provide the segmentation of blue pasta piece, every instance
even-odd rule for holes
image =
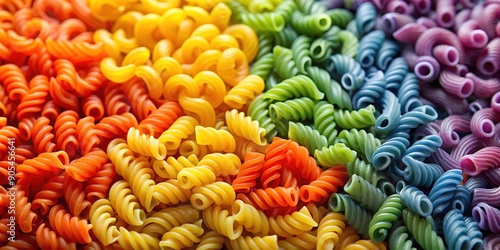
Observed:
[[[400,157],[410,144],[409,139],[408,141],[409,135],[406,133],[398,133],[398,136],[394,136],[383,143],[373,154],[372,159],[372,163],[374,167],[378,170],[383,170],[389,167],[390,164],[396,159]]]
[[[366,34],[373,30],[375,27],[375,23],[377,15],[377,10],[373,4],[368,2],[362,4],[357,8],[355,16],[356,26],[358,31],[362,34]]]
[[[333,78],[340,81],[343,87],[348,90],[355,90],[361,87],[363,83],[365,77],[365,73],[358,62],[351,58],[345,55],[340,54],[336,54],[328,58],[325,63],[326,69],[331,73]]]
[[[490,186],[488,181],[485,177],[481,175],[476,175],[478,176],[473,176],[469,177],[469,178],[464,185],[466,187],[472,192],[474,189],[479,188],[489,188],[489,186]]]
[[[402,81],[397,93],[397,95],[401,105],[401,111],[403,114],[408,112],[418,107],[423,105],[419,98],[419,81],[417,77],[414,73],[408,73]]]
[[[378,71],[370,78],[366,80],[366,81],[356,93],[353,97],[352,102],[353,100],[353,105],[355,109],[363,108],[371,104],[375,104],[380,97],[381,97],[385,90],[386,84],[384,73],[382,71]]]
[[[406,185],[403,181],[399,181],[396,185],[396,190],[400,195],[402,204],[409,208],[412,212],[416,213],[423,217],[426,217],[432,214],[433,209],[433,205],[430,199],[421,190],[414,186],[410,185]]]
[[[399,90],[401,84],[407,75],[409,70],[406,62],[404,58],[402,57],[397,57],[392,60],[386,70],[385,69],[385,73],[387,84],[387,90],[389,90],[395,93]]]
[[[374,65],[377,54],[381,47],[384,41],[385,37],[384,31],[376,30],[369,33],[362,38],[361,38],[358,51],[357,60],[363,68],[368,68]]]
[[[435,183],[430,191],[428,196],[432,203],[434,208],[433,215],[436,216],[441,215],[448,210],[455,194],[455,191],[460,184],[463,179],[462,171],[457,169],[453,169],[443,173],[438,179]]]
[[[469,249],[470,241],[467,233],[467,229],[464,221],[464,217],[461,211],[456,209],[453,209],[446,213],[443,221],[443,225],[444,237],[449,250],[456,250]]]
[[[375,125],[376,130],[382,132],[386,133],[391,131],[397,127],[401,118],[400,105],[398,99],[391,91],[385,90],[382,98],[382,102],[383,110],[380,116],[378,116]]]
[[[373,77],[379,70],[377,67],[373,66],[366,69],[365,70],[365,79],[368,79]]]
[[[430,188],[443,173],[443,169],[439,165],[431,163],[425,163],[421,161],[416,160],[409,156],[402,157],[402,163],[406,166],[403,173],[404,179],[408,184],[420,187],[426,188]]]
[[[436,135],[429,135],[417,141],[412,145],[404,152],[403,157],[406,156],[412,157],[414,159],[420,161],[422,161],[427,158],[439,148],[442,144],[442,140],[440,136]]]
[[[465,186],[459,185],[461,186],[458,186],[452,199],[451,206],[452,209],[457,209],[462,211],[462,213],[468,211],[470,207],[471,203],[471,193],[469,189],[468,190]]]
[[[364,238],[369,238],[369,224],[372,219],[372,216],[371,212],[352,199],[350,196],[338,193],[333,193],[330,198],[328,202],[330,209],[335,212],[343,212],[346,220],[349,224],[356,229],[358,233],[362,234]]]
[[[376,61],[376,65],[379,69],[383,70],[387,69],[391,61],[398,56],[401,50],[401,46],[395,41],[391,40],[385,40],[377,54]]]
[[[390,138],[400,133],[409,133],[411,129],[417,128],[420,125],[424,125],[433,121],[438,118],[438,112],[432,107],[428,105],[425,105],[418,107],[413,110],[402,115],[398,125],[395,129],[390,132],[387,138]]]
[[[470,244],[468,248],[466,249],[478,250],[482,250],[483,248],[483,235],[481,231],[477,222],[471,217],[464,217],[464,220],[467,231],[467,234],[470,240]]]

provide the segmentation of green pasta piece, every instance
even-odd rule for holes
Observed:
[[[274,68],[275,66],[277,74],[283,79],[287,79],[292,77],[298,74],[298,68],[297,68],[294,60],[293,59],[293,54],[292,50],[278,45],[274,47],[273,51],[274,59],[275,57],[274,64]]]
[[[371,126],[375,124],[375,116],[374,114],[376,110],[373,105],[368,105],[367,107],[357,110],[353,111],[343,110],[334,110],[334,116],[335,120],[338,126],[345,129],[354,128],[360,129],[365,128]]]
[[[226,3],[228,7],[232,10],[232,18],[238,20],[240,20],[240,17],[242,13],[246,13],[248,12],[245,7],[244,5],[237,1],[227,1]]]
[[[382,172],[378,171],[369,163],[363,160],[358,157],[357,156],[355,160],[346,164],[347,171],[350,177],[355,174],[361,177],[369,182],[373,185],[384,191],[385,194],[388,195],[395,193],[395,188],[393,184],[388,181],[385,176]]]
[[[381,143],[374,135],[363,130],[352,129],[350,130],[342,130],[338,137],[340,142],[344,143],[350,148],[356,151],[360,154],[362,154],[362,158],[367,161],[371,163],[371,159],[373,154],[378,147],[380,147]]]
[[[304,13],[305,14],[311,14],[324,13],[326,12],[326,8],[320,2],[307,0],[295,0],[296,3],[300,11]]]
[[[326,11],[326,14],[329,15],[332,20],[332,25],[338,26],[340,28],[344,30],[350,21],[354,20],[354,16],[352,12],[348,10],[340,8],[337,8]]]
[[[325,39],[333,49],[334,48],[341,46],[340,41],[339,35],[341,30],[340,28],[336,26],[332,26],[331,28],[320,36],[320,38]]]
[[[435,230],[435,224],[430,222],[433,218],[423,218],[417,214],[413,213],[407,207],[402,213],[403,220],[407,227],[409,231],[413,236],[418,244],[424,248],[424,249],[443,250],[445,249],[444,243],[441,237],[437,235],[437,233]]]
[[[345,29],[347,31],[353,34],[356,38],[360,39],[362,36],[358,30],[356,21],[355,20],[351,20],[347,25]]]
[[[326,101],[320,101],[315,105],[314,112],[314,125],[320,134],[324,136],[327,140],[327,146],[333,145],[335,140],[337,137],[338,132],[335,128],[336,124],[334,121],[334,115],[333,117],[334,110],[334,106]]]
[[[332,79],[329,73],[325,70],[315,66],[307,68],[307,74],[314,82],[318,88],[321,92],[325,93],[327,101],[332,104],[336,105],[343,109],[352,110],[352,104],[351,99],[348,93],[344,90],[340,84]]]
[[[271,141],[276,136],[277,132],[276,127],[269,115],[268,107],[271,101],[265,101],[262,94],[254,99],[250,104],[248,108],[247,114],[254,120],[258,121],[260,126],[266,130],[266,137],[267,141]]]
[[[290,0],[284,0],[274,9],[274,13],[275,13],[282,16],[287,24],[288,23],[289,23],[293,12],[299,9],[298,8],[297,4],[294,1]]]
[[[285,27],[286,23],[282,16],[273,12],[257,13],[251,13],[245,12],[239,14],[239,19],[242,23],[247,25],[256,31],[269,31],[280,32]]]
[[[277,74],[276,72],[271,72],[267,77],[265,80],[265,91],[267,91],[273,88],[280,82],[280,78]]]
[[[389,241],[389,249],[408,250],[417,250],[417,248],[413,247],[414,242],[413,241],[409,234],[408,229],[403,223],[399,223],[402,221],[398,221],[393,227],[390,234]]]
[[[333,49],[329,42],[323,38],[319,37],[312,42],[310,48],[309,47],[310,52],[310,56],[312,60],[315,64],[320,64],[324,62],[331,55],[333,51]]]
[[[306,68],[312,66],[312,60],[310,57],[309,52],[309,48],[311,45],[311,40],[309,37],[305,36],[299,36],[293,43],[291,47],[295,64],[299,72],[303,74],[306,74]]]
[[[292,28],[288,26],[287,26],[280,32],[273,32],[274,39],[275,43],[275,45],[277,45],[288,48],[291,47],[291,46],[293,42],[297,37],[298,36],[295,30]]]
[[[401,218],[402,211],[404,207],[401,202],[400,195],[398,194],[393,194],[387,198],[375,214],[372,219],[369,226],[369,235],[372,240],[376,242],[381,242],[385,240],[388,235],[388,231],[393,225],[396,222]]]
[[[377,211],[386,199],[388,197],[382,191],[358,175],[354,174],[350,178],[344,187],[344,191],[350,195],[350,196],[364,207],[374,212]]]
[[[354,160],[357,155],[356,151],[352,150],[342,143],[337,143],[328,147],[323,147],[322,149],[314,151],[314,157],[319,164],[323,167],[328,168],[334,166],[340,165],[344,165]]]
[[[270,53],[260,58],[254,63],[251,65],[250,74],[259,75],[262,79],[266,79],[271,72],[273,71],[274,63],[274,55]]]
[[[299,11],[295,11],[292,15],[291,24],[292,26],[298,33],[311,36],[316,36],[320,35],[328,30],[331,26],[331,19],[328,15],[324,14],[315,14],[307,15]]]
[[[311,156],[313,156],[315,150],[320,149],[327,146],[327,139],[316,130],[308,126],[303,125],[305,124],[299,123],[289,122],[289,127],[288,138],[294,141],[307,148]]]
[[[308,97],[314,100],[319,100],[323,99],[324,95],[322,92],[320,92],[312,80],[306,76],[301,75],[292,77],[281,82],[273,88],[268,91],[264,94],[264,99],[268,100],[277,101],[283,101],[294,98],[304,97]]]
[[[287,138],[288,134],[288,126],[290,121],[297,122],[301,122],[313,119],[313,112],[315,104],[314,101],[306,97],[301,98],[288,100],[283,102],[278,102],[274,103],[269,106],[269,113],[271,118],[277,129],[279,135],[284,138]]]
[[[259,46],[259,50],[255,60],[257,60],[268,54],[272,53],[272,52],[274,45],[274,39],[273,32],[272,32],[266,31],[268,32],[259,32],[258,34]]]
[[[343,30],[339,32],[339,39],[341,44],[342,44],[340,53],[344,55],[346,55],[350,57],[355,58],[358,52],[359,48],[359,39],[352,33],[346,30]]]
[[[349,196],[344,194],[337,193],[333,193],[330,197],[328,203],[332,211],[337,212],[343,212],[346,220],[353,228],[365,238],[369,237],[368,231],[368,227],[371,220],[372,220],[372,216],[369,210],[366,209],[356,202]]]

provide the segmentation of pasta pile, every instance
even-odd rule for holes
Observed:
[[[496,198],[500,191],[500,56],[499,2],[409,0],[405,1],[221,0],[13,0],[0,2],[0,244],[0,249],[364,249],[494,249],[500,245],[500,204]]]

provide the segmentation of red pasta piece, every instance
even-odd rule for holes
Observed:
[[[301,186],[299,193],[301,201],[306,202],[312,202],[323,203],[327,201],[331,194],[337,191],[338,187],[343,187],[349,178],[347,172],[346,167],[342,166],[336,166],[328,169],[322,172],[318,178],[310,183],[311,184]]]
[[[77,123],[79,119],[78,113],[72,110],[68,110],[63,112],[59,115],[55,121],[54,127],[55,133],[56,143],[57,149],[66,151],[71,158],[77,151],[78,147],[78,141],[77,139],[78,135],[76,131]]]
[[[51,101],[47,101],[42,109],[42,116],[46,117],[52,120],[55,120],[58,116],[60,112],[60,109],[58,105],[56,105],[54,101],[50,100]]]
[[[286,168],[282,168],[281,173],[281,185],[284,187],[291,187],[298,188],[298,182],[296,177],[295,179],[294,173],[290,170]]]
[[[309,155],[308,149],[304,147],[293,141],[291,142],[286,150],[285,158],[283,161],[283,165],[287,168],[291,170],[298,179],[299,185],[308,184],[318,178],[321,172],[321,168],[317,166],[315,159]]]
[[[95,127],[97,135],[102,139],[104,138],[108,139],[113,138],[121,138],[126,139],[128,131],[131,127],[137,128],[138,124],[136,118],[133,114],[129,113],[125,113],[120,115],[114,115],[107,117],[103,118]]]
[[[80,158],[75,160],[66,166],[65,170],[68,175],[74,179],[81,182],[85,181],[94,175],[98,171],[102,168],[102,167],[108,160],[107,154],[101,149],[97,149],[84,155]]]
[[[10,219],[8,218],[2,218],[4,219],[0,219],[0,243],[4,243],[8,242],[8,237],[10,237],[9,233],[7,231],[11,230],[10,229],[10,226],[6,225],[10,222]]]
[[[73,217],[66,211],[62,205],[59,204],[52,207],[49,214],[49,219],[50,225],[56,233],[60,235],[68,241],[77,242],[81,244],[88,243],[92,241],[90,236],[89,231],[93,226],[88,223],[86,219],[80,219],[77,217]]]
[[[62,151],[56,152],[50,152],[42,153],[34,158],[25,160],[23,163],[18,165],[16,169],[16,176],[23,176],[20,174],[29,175],[42,175],[49,174],[50,172],[54,173],[60,170],[65,168],[64,165],[69,163],[69,158],[66,152]]]
[[[59,249],[72,250],[76,250],[76,243],[74,242],[69,242],[63,238],[59,236],[53,231],[46,227],[45,223],[42,223],[38,228],[36,232],[36,241],[38,245],[41,249]]]
[[[286,140],[276,137],[275,137],[272,142],[269,146],[266,154],[264,166],[262,168],[262,174],[260,179],[262,184],[262,188],[276,187],[280,184],[281,180],[280,179],[280,173],[282,166],[282,162],[285,157],[285,151],[288,147],[291,142],[290,140]]]
[[[148,91],[144,83],[142,83],[138,78],[133,78],[127,82],[122,84],[123,91],[127,94],[127,98],[132,108],[133,113],[137,116],[138,121],[141,121],[151,114],[152,112],[156,110],[156,107],[152,100],[149,96]]]
[[[37,119],[34,123],[32,131],[32,138],[35,151],[39,154],[46,152],[52,152],[55,150],[56,144],[52,142],[54,135],[52,132],[53,128],[50,124],[50,120],[47,118],[42,116]]]
[[[48,76],[48,77],[53,76],[54,72],[53,67],[53,62],[50,55],[47,51],[45,47],[44,47],[39,51],[38,51],[30,56],[28,60],[28,65],[30,72],[30,74],[35,75],[39,74],[43,75]]]
[[[18,190],[17,189],[16,194],[15,220],[21,231],[27,233],[32,232],[33,228],[36,226],[36,222],[38,218],[39,218],[37,214],[31,211],[31,204],[26,196],[24,191]]]
[[[85,42],[75,42],[59,40],[55,40],[49,37],[46,41],[46,47],[48,52],[54,57],[60,59],[60,58],[65,59],[71,60],[72,62],[79,63],[89,61],[98,61],[104,58],[106,54],[102,45],[103,44],[92,44]]]
[[[17,65],[10,64],[0,66],[0,83],[5,89],[8,95],[11,100],[22,100],[29,92],[28,82],[27,82],[25,77],[23,73]]]
[[[84,97],[88,96],[100,88],[105,79],[100,70],[99,62],[89,63],[87,68],[81,72],[85,72],[85,75],[81,76],[82,75],[77,75],[77,79],[75,91],[80,97]]]
[[[17,119],[21,121],[22,120],[31,116],[41,111],[46,101],[48,94],[48,77],[41,75],[39,75],[32,78],[30,82],[30,86],[31,88],[28,94],[22,98],[21,102],[17,108]]]
[[[20,134],[20,138],[23,140],[27,141],[31,139],[32,135],[32,130],[34,126],[34,124],[37,119],[34,117],[29,117],[21,120],[20,121],[18,125],[18,127]]]
[[[162,133],[169,128],[174,121],[179,117],[185,115],[182,109],[178,103],[173,101],[167,101],[154,111],[145,119],[141,121],[138,127],[141,133],[145,134],[152,135],[157,138]]]
[[[102,167],[93,177],[88,180],[86,185],[84,189],[87,198],[90,202],[94,202],[99,199],[106,198],[110,186],[112,182],[116,175],[115,166],[111,163],[105,163]]]
[[[232,185],[233,189],[237,192],[248,193],[252,187],[254,187],[257,183],[258,178],[261,174],[261,170],[264,164],[265,155],[261,153],[255,152],[248,152],[245,157],[243,164],[241,165],[238,173],[235,179],[233,180]]]
[[[92,117],[86,117],[79,120],[76,127],[76,131],[78,135],[79,146],[81,151],[82,156],[83,155],[88,153],[100,143],[100,141],[97,135],[97,130],[95,129],[94,118]]]
[[[297,211],[298,211],[298,206],[288,206],[284,207],[280,207],[272,208],[263,212],[269,217],[277,217],[281,215],[284,216],[288,214],[291,214]]]
[[[242,200],[246,203],[251,204],[258,209],[263,210],[267,210],[272,208],[279,207],[296,206],[299,200],[299,196],[296,188],[294,187],[287,188],[281,187],[275,187],[277,188],[256,189],[247,194],[241,193],[237,194],[237,198]]]
[[[42,39],[38,38],[31,39],[24,36],[20,35],[15,32],[11,30],[10,29],[7,33],[8,38],[10,41],[10,45],[12,50],[26,56],[31,55],[41,50],[41,49],[44,45]]]
[[[41,214],[44,215],[48,213],[51,207],[58,203],[59,198],[63,197],[63,182],[66,175],[62,174],[54,177],[49,180],[42,188],[42,190],[37,193],[33,199],[32,205],[32,209],[35,210],[39,209]]]
[[[16,141],[18,141],[20,136],[20,131],[15,127],[10,126],[6,126],[2,128],[0,128],[0,152],[8,152],[9,143],[10,140],[8,139],[13,139]]]
[[[64,89],[58,81],[57,79],[52,77],[49,81],[49,91],[52,98],[55,104],[56,104],[67,109],[74,110],[79,110],[80,104],[79,105],[79,100],[76,96]]]
[[[83,111],[86,116],[91,116],[96,120],[100,120],[104,115],[105,110],[104,109],[104,105],[99,96],[95,95],[91,95],[89,96],[83,100]]]
[[[66,177],[63,182],[64,198],[69,207],[69,210],[72,215],[82,218],[88,218],[89,212],[90,212],[90,208],[92,204],[85,198],[85,193],[83,189],[83,183],[77,181],[70,177]]]
[[[27,250],[36,249],[38,248],[35,235],[29,234],[19,234],[19,236],[16,235],[15,241],[9,241],[5,246],[0,249],[2,250],[19,250],[23,249]]]
[[[126,97],[124,92],[120,89],[118,84],[108,81],[105,85],[107,86],[103,92],[104,105],[106,108],[106,113],[110,116],[114,115],[118,115],[129,112],[131,108],[127,101]]]

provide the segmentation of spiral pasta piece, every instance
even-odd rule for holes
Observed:
[[[293,98],[307,97],[315,100],[319,100],[323,98],[324,94],[318,90],[314,83],[309,77],[300,75],[285,80],[280,83],[275,87],[267,91],[264,95],[264,99],[268,100],[279,101],[284,101]]]
[[[213,154],[208,154],[202,158],[199,162],[198,166],[203,166],[211,170],[216,176],[220,176],[220,175],[224,176],[235,175],[239,173],[241,164],[241,160],[235,154],[229,153],[225,154],[217,153],[211,153]]]
[[[236,194],[229,183],[221,182],[221,181],[217,181],[206,185],[193,188],[192,192],[192,196],[190,197],[191,203],[193,207],[199,210],[203,210],[212,205],[212,204],[219,205],[231,205],[236,198]]]
[[[306,202],[323,202],[327,200],[330,194],[337,191],[337,188],[343,186],[347,182],[348,176],[345,167],[341,166],[342,167],[336,167],[330,168],[324,171],[319,175],[317,179],[306,185],[302,185],[299,190],[299,194],[301,201]]]
[[[110,194],[109,194],[111,206],[115,209],[118,215],[122,218],[128,223],[132,225],[142,225],[146,217],[145,213],[140,207],[137,197],[133,195],[132,191],[129,184],[125,181],[117,181],[110,189]]]
[[[264,236],[269,234],[270,227],[268,218],[263,212],[252,205],[248,204],[241,200],[235,200],[231,206],[231,211],[233,215],[235,221],[244,226],[245,230],[259,236],[261,235]]]
[[[219,130],[209,127],[196,126],[195,129],[196,138],[196,142],[201,145],[206,145],[210,146],[213,151],[234,152],[236,147],[234,138],[228,131],[224,130]]]
[[[267,142],[264,137],[266,132],[263,128],[259,127],[258,121],[252,121],[252,118],[249,116],[245,116],[245,112],[239,112],[235,109],[226,112],[225,115],[227,125],[230,132],[238,136],[240,136],[252,141],[258,145],[265,145]]]
[[[343,232],[345,228],[345,219],[342,214],[333,212],[329,212],[319,223],[317,232],[318,236],[317,238],[316,249],[332,249],[335,245],[335,244],[339,242],[339,237]]]
[[[337,143],[331,146],[322,148],[321,150],[316,150],[314,153],[314,157],[318,162],[322,166],[327,168],[338,165],[344,165],[354,160],[357,156],[357,152],[348,148],[345,144],[341,143]]]
[[[140,134],[139,130],[135,128],[130,128],[127,134],[127,142],[132,150],[146,156],[151,156],[158,160],[161,160],[165,158],[167,154],[167,150],[165,146],[159,142],[159,140],[150,135]]]
[[[193,246],[196,243],[200,242],[200,238],[204,231],[202,227],[202,221],[201,219],[191,224],[184,224],[180,226],[175,227],[168,232],[163,235],[162,239],[159,243],[160,248],[180,249]]]
[[[185,189],[190,189],[194,187],[197,187],[209,184],[215,182],[216,176],[214,172],[209,169],[202,166],[198,166],[194,167],[185,168],[181,169],[177,175],[178,184]]]
[[[54,231],[59,234],[64,238],[71,241],[75,241],[81,244],[83,244],[91,242],[91,238],[89,232],[93,225],[87,224],[87,220],[81,220],[77,217],[73,217],[64,209],[62,205],[59,204],[51,208],[49,215],[50,224]]]
[[[171,180],[164,181],[153,186],[153,193],[152,195],[154,199],[160,203],[165,204],[176,204],[189,201],[189,200],[192,195],[192,191],[184,188],[180,187],[177,180],[169,179]]]
[[[277,216],[276,218],[273,217],[269,218],[270,228],[271,234],[275,234],[279,236],[288,237],[294,235],[298,235],[306,231],[310,231],[314,227],[318,225],[313,219],[307,208],[303,207],[298,211],[291,214]]]
[[[112,206],[110,201],[106,199],[98,199],[92,206],[90,210],[90,221],[93,226],[92,229],[97,238],[106,246],[111,244],[117,241],[120,235],[120,233],[115,225],[116,221],[115,212]]]
[[[261,153],[255,152],[248,152],[244,159],[244,161],[240,168],[238,173],[236,177],[232,183],[232,188],[237,192],[248,193],[252,187],[254,187],[257,183],[257,179],[261,174],[261,170],[264,164],[265,155]]]
[[[158,139],[162,143],[164,143],[167,150],[174,150],[178,148],[181,142],[181,140],[186,138],[195,132],[195,127],[200,124],[195,118],[188,116],[182,116],[175,120],[169,128],[162,133]]]
[[[371,212],[352,199],[350,196],[342,194],[333,193],[329,199],[328,203],[333,212],[343,212],[346,220],[354,229],[365,237],[369,236],[368,230],[370,221],[372,220],[372,216]]]
[[[232,215],[229,215],[229,211],[222,208],[221,206],[213,205],[203,210],[203,220],[205,225],[209,228],[227,237],[231,240],[235,240],[240,237],[243,231],[243,226],[237,223]]]
[[[401,218],[402,211],[403,209],[403,205],[399,194],[393,194],[387,198],[381,206],[374,215],[369,225],[369,235],[372,240],[376,242],[381,242],[388,237],[388,230],[391,229],[396,221]]]
[[[262,78],[266,78],[265,77],[254,72],[249,72],[252,74],[239,81],[234,87],[229,90],[224,98],[224,103],[228,105],[231,108],[240,109],[251,100],[253,100],[257,95],[261,94],[264,89],[265,84]]]
[[[257,208],[261,210],[268,210],[272,208],[281,207],[292,206],[292,207],[297,205],[299,200],[299,195],[295,187],[291,187],[287,188],[283,187],[275,187],[277,188],[256,189],[247,194],[241,193],[237,194],[237,198],[249,204],[253,205]]]
[[[402,213],[403,220],[407,226],[409,231],[414,237],[418,244],[427,249],[445,249],[444,243],[441,237],[437,235],[436,231],[434,231],[431,224],[426,219],[419,216],[413,213],[407,209],[404,209]]]

